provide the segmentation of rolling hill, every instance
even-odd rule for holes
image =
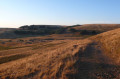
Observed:
[[[96,35],[85,39],[80,39],[78,40],[74,39],[68,40],[70,39],[58,40],[47,40],[47,41],[36,38],[24,38],[9,40],[11,39],[5,39],[1,40],[0,49],[0,79],[119,79],[120,77],[120,49],[119,51],[120,43],[120,29],[117,29],[113,30]],[[2,42],[7,41],[4,43]],[[47,37],[42,37],[45,38]]]
[[[17,38],[30,37],[44,36],[48,35],[57,34],[73,34],[72,36],[76,37],[77,35],[77,37],[83,35],[81,36],[87,35],[89,36],[94,35],[105,32],[110,30],[114,30],[115,29],[120,28],[120,24],[87,24],[85,25],[78,25],[68,26],[52,25],[30,25],[22,26],[18,28],[0,28],[0,39],[13,39]],[[67,35],[70,36],[72,35]]]
[[[113,30],[119,28],[120,28],[120,24],[87,24],[79,26],[71,27],[77,30],[95,30],[105,32],[106,31]]]

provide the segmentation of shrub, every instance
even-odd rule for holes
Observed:
[[[69,31],[73,33],[76,32],[77,32],[77,30],[72,28],[69,30]]]

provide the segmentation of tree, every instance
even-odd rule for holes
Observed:
[[[73,28],[72,27],[69,31],[73,33],[76,32],[77,32],[77,30]]]

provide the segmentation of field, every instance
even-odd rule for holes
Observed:
[[[112,30],[113,28],[111,24],[111,30],[110,28],[106,30],[108,26],[104,27],[106,32],[99,34],[95,35],[81,36],[75,36],[75,33],[71,34],[72,33],[60,34],[55,34],[43,36],[29,37],[10,39],[0,39],[0,79],[120,79],[120,29],[118,28],[114,29],[116,30]],[[77,27],[73,27],[77,29],[79,28]],[[99,30],[97,27],[95,30]],[[82,27],[81,25],[80,28]]]

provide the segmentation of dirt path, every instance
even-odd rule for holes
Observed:
[[[120,66],[117,66],[110,63],[111,61],[110,59],[105,56],[101,48],[97,43],[93,42],[94,43],[89,44],[84,51],[85,52],[81,52],[80,50],[79,55],[79,59],[76,65],[76,68],[78,68],[78,73],[75,79],[119,79],[120,77]]]

